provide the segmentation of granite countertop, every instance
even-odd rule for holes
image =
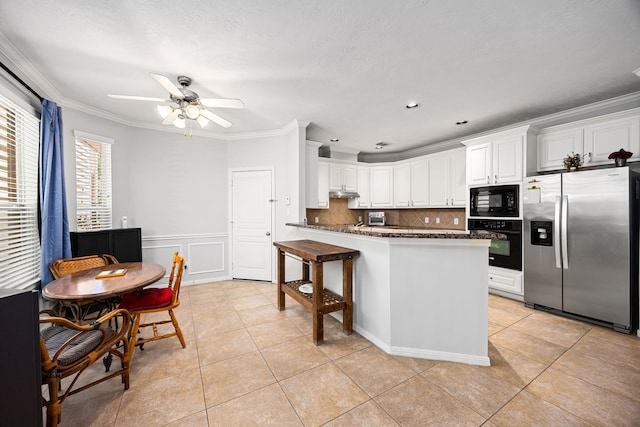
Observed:
[[[286,223],[287,226],[293,226],[303,228],[329,231],[377,237],[414,238],[459,239],[491,239],[506,240],[506,236],[500,233],[485,231],[472,231],[458,230],[438,229],[416,228],[406,228],[398,226],[367,226],[345,225],[328,225],[296,223]]]

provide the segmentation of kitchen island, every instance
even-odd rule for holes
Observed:
[[[377,346],[390,354],[488,366],[488,248],[492,239],[503,238],[501,234],[482,232],[468,232],[461,230],[442,230],[408,229],[396,227],[368,227],[300,224],[290,223],[286,225],[296,227],[296,238],[313,240],[356,249],[361,254],[354,262],[353,310],[354,329]],[[328,264],[324,270],[324,287],[340,295],[342,285],[342,269]]]

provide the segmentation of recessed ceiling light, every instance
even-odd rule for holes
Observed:
[[[459,125],[463,125],[468,123],[468,121],[466,120],[461,120],[463,121],[458,121],[454,124]]]
[[[411,102],[407,104],[404,106],[408,109],[411,109],[416,108],[420,105],[416,102]]]
[[[337,142],[340,140],[337,138],[333,138],[329,140],[332,142]]]

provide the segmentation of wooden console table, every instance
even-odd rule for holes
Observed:
[[[313,316],[313,341],[317,345],[323,341],[323,316],[334,311],[343,310],[343,331],[349,335],[353,329],[352,275],[353,269],[353,258],[359,255],[359,251],[342,247],[310,240],[297,240],[293,241],[273,242],[278,249],[278,279],[277,283],[278,307],[280,311],[285,310],[285,293],[311,312]],[[343,260],[343,295],[341,296],[323,287],[323,262]],[[302,279],[289,282],[285,282],[285,253],[293,255],[302,259]],[[313,276],[312,281],[313,292],[309,294],[304,293],[299,290],[300,286],[309,282],[309,265],[313,266],[312,272]]]

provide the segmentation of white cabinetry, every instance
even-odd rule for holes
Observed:
[[[585,165],[613,164],[613,160],[608,159],[608,155],[622,148],[634,154],[628,161],[640,160],[640,109],[635,109],[547,128],[540,131],[537,141],[537,171],[544,171],[564,169],[563,159],[569,154],[574,153],[584,156]]]
[[[396,207],[427,207],[429,202],[428,193],[429,189],[428,184],[428,170],[429,164],[427,158],[421,158],[414,161],[402,163],[394,166],[394,203]]]
[[[318,181],[317,185],[318,193],[317,200],[318,198],[317,208],[329,208],[329,164],[325,162],[318,162]]]
[[[355,165],[351,165],[329,162],[329,190],[357,191],[357,186],[356,173],[357,169]]]
[[[354,199],[350,199],[348,205],[349,208],[367,208],[371,207],[370,188],[370,175],[369,167],[363,166],[357,166],[357,191],[360,197]]]
[[[523,175],[524,155],[524,147],[530,131],[530,126],[526,126],[486,136],[463,142],[467,147],[466,165],[467,171],[467,185],[514,183],[522,181]]]
[[[466,203],[466,191],[467,193],[465,166],[466,161],[465,149],[455,150],[428,157],[428,184],[429,206],[434,207],[465,207]]]
[[[490,289],[500,291],[519,296],[523,296],[523,278],[522,272],[496,267],[489,267],[489,277],[488,284]]]
[[[538,164],[537,169],[540,171],[563,168],[563,160],[569,153],[577,153],[582,154],[583,150],[583,134],[582,129],[575,128],[570,129],[544,132],[545,130],[541,131],[538,136]]]
[[[393,183],[394,177],[393,170],[393,166],[375,166],[370,168],[370,194],[371,202],[370,206],[373,208],[392,207],[394,206],[394,187]]]

